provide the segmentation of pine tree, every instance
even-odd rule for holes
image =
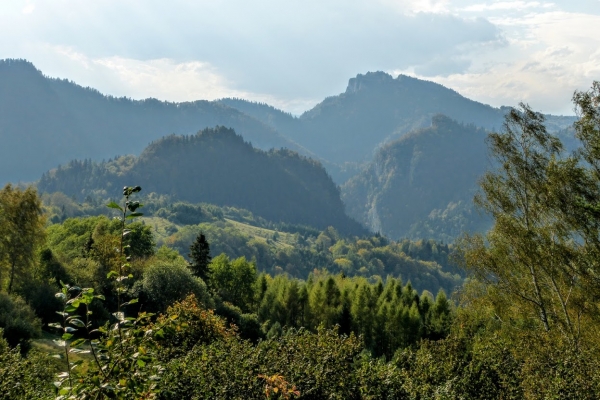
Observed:
[[[205,235],[201,232],[197,237],[193,244],[190,247],[190,254],[188,255],[191,261],[189,266],[195,276],[199,277],[207,283],[209,279],[209,265],[211,260],[209,243],[206,239]]]

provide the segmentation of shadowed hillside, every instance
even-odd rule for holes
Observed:
[[[322,166],[317,162],[299,155],[289,150],[273,150],[266,152],[254,148],[231,129],[219,127],[215,129],[206,129],[191,136],[170,135],[151,143],[139,157],[129,156],[120,157],[108,162],[75,161],[44,174],[37,187],[43,192],[61,192],[82,199],[89,194],[118,195],[120,187],[134,182],[141,185],[145,191],[170,195],[175,199],[192,202],[201,202],[245,208],[257,215],[272,221],[308,225],[323,229],[330,225],[345,233],[352,234],[367,233],[359,224],[345,215],[338,189]]]
[[[346,183],[342,188],[343,198],[349,214],[373,230],[393,238],[433,238],[450,241],[464,231],[473,231],[488,225],[473,209],[472,200],[478,179],[490,164],[486,156],[485,131],[470,125],[463,125],[444,116],[438,115],[433,118],[430,127],[415,131],[381,148],[373,160],[363,172]]]

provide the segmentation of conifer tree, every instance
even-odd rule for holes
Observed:
[[[193,244],[190,247],[190,252],[189,257],[191,261],[189,265],[194,275],[199,277],[203,280],[208,283],[209,275],[209,265],[211,260],[209,243],[206,239],[205,235],[201,232],[197,237]]]

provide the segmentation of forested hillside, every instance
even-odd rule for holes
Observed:
[[[44,171],[74,159],[92,159],[98,161],[113,157],[118,154],[139,154],[146,143],[169,134],[192,134],[203,128],[221,125],[234,128],[248,141],[258,148],[267,149],[284,147],[300,151],[306,151],[279,134],[272,128],[243,113],[219,103],[204,101],[177,103],[165,102],[154,99],[136,100],[106,96],[91,88],[84,88],[71,81],[47,78],[27,60],[0,60],[0,139],[4,145],[0,148],[0,182],[33,181]]]
[[[392,238],[434,238],[439,240],[452,241],[463,232],[483,231],[490,223],[474,210],[472,199],[480,176],[491,166],[486,152],[485,131],[472,125],[464,125],[439,114],[432,118],[430,127],[417,130],[381,148],[373,160],[362,173],[348,181],[342,188],[342,196],[349,214],[370,228]]]
[[[302,279],[315,271],[326,271],[347,276],[360,276],[372,280],[391,275],[411,283],[416,290],[427,290],[435,294],[440,288],[451,294],[462,283],[464,274],[451,260],[452,246],[432,240],[412,240],[393,241],[379,235],[372,235],[360,237],[345,235],[332,227],[321,230],[309,226],[272,222],[243,209],[204,203],[196,204],[172,200],[169,196],[159,196],[152,193],[141,198],[146,214],[140,221],[150,229],[158,247],[167,246],[189,260],[189,246],[201,232],[209,242],[212,255],[224,254],[233,259],[241,257],[256,261],[258,271],[276,275],[284,273],[292,277]],[[90,196],[86,201],[80,203],[60,192],[41,194],[47,216],[52,223],[69,225],[72,230],[67,236],[76,235],[81,247],[86,239],[85,235],[81,236],[82,226],[77,221],[84,218],[82,224],[87,226],[87,219],[106,214],[105,201]]]
[[[338,189],[322,166],[316,162],[285,149],[266,152],[254,148],[231,129],[220,127],[213,129],[206,129],[190,136],[168,136],[150,144],[139,157],[129,156],[117,158],[107,162],[75,161],[44,174],[37,187],[43,192],[60,192],[83,199],[88,195],[102,194],[105,198],[128,182],[135,181],[144,186],[148,192],[171,195],[175,199],[194,203],[201,202],[245,208],[257,215],[272,221],[307,225],[322,229],[332,226],[344,233],[363,234],[367,231],[355,221],[346,216]]]

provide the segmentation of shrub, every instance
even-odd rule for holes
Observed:
[[[21,352],[25,354],[30,349],[30,340],[41,336],[41,323],[29,305],[21,297],[13,297],[4,293],[0,293],[0,326],[4,331],[4,336],[6,340],[11,347],[21,346]]]
[[[54,373],[53,363],[47,355],[39,353],[35,350],[30,351],[26,358],[20,354],[19,350],[9,348],[8,343],[2,336],[2,329],[0,329],[0,400],[22,400],[51,398],[54,392],[52,384],[52,380]]]
[[[206,306],[212,306],[212,301],[208,293],[205,283],[199,277],[194,277],[185,264],[177,261],[157,260],[146,267],[143,274],[142,283],[142,291],[151,308],[157,311],[163,312],[167,310],[167,307],[184,298],[193,293],[199,302]]]
[[[235,335],[235,331],[227,328],[226,322],[223,318],[216,315],[212,310],[208,310],[198,304],[195,295],[191,294],[183,300],[168,307],[166,314],[158,316],[155,326],[163,326],[164,334],[156,340],[161,349],[160,358],[166,360],[183,356],[193,349],[193,347],[199,344],[206,344]]]
[[[183,357],[173,360],[167,364],[160,399],[169,399],[224,398],[233,399],[264,399],[268,382],[265,377],[280,377],[298,390],[300,399],[358,399],[354,377],[354,361],[363,348],[359,340],[353,336],[349,337],[341,336],[334,330],[319,329],[316,334],[305,330],[288,330],[280,338],[265,340],[254,346],[248,341],[235,337],[230,337],[202,346],[197,346]]]

